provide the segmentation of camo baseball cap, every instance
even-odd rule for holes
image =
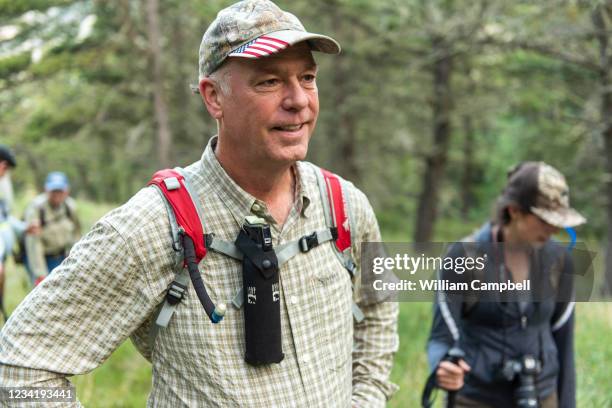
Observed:
[[[220,11],[203,36],[199,51],[199,73],[200,79],[209,75],[219,68],[228,57],[259,58],[271,55],[302,41],[307,41],[312,50],[330,54],[338,54],[341,46],[331,37],[307,32],[301,22],[292,14],[282,10],[272,2],[267,0],[245,0],[234,4]]]
[[[524,210],[531,212],[550,225],[561,228],[577,226],[586,223],[586,218],[569,206],[569,188],[564,176],[556,169],[543,162],[523,162],[509,171],[507,184],[503,195],[514,198]]]

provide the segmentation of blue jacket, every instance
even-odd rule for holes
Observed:
[[[542,361],[542,369],[535,380],[539,398],[544,398],[557,391],[560,408],[575,408],[575,373],[573,343],[574,321],[574,303],[566,300],[558,302],[553,298],[537,302],[528,302],[521,308],[518,302],[484,301],[472,301],[450,296],[441,303],[439,295],[434,306],[434,316],[427,349],[430,368],[434,370],[450,348],[456,344],[466,353],[466,361],[472,368],[465,378],[465,384],[458,394],[501,408],[513,408],[514,385],[501,376],[501,369],[506,359],[517,359],[529,353]],[[560,265],[562,278],[554,290],[571,292],[573,266],[570,257],[565,257],[565,262],[559,263],[560,256],[564,256],[568,253],[553,241],[549,241],[534,253],[538,260],[537,272],[530,277],[533,286],[551,281],[550,272],[555,262]],[[486,223],[473,237],[475,251],[488,256],[481,279],[489,282],[501,279],[498,273],[499,265],[494,262],[490,252],[494,248],[491,231],[491,223]],[[454,258],[466,255],[464,245],[454,244],[446,256]],[[442,270],[441,275],[454,272]]]

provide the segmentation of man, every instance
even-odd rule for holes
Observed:
[[[67,176],[61,172],[50,172],[47,177],[45,183],[45,193],[38,196],[30,203],[26,211],[26,222],[40,224],[40,233],[25,236],[26,256],[26,266],[31,282],[35,286],[58,266],[66,257],[71,247],[80,238],[80,224],[76,214],[75,201],[69,196],[70,188]]]
[[[351,314],[353,295],[350,278],[330,242],[296,255],[280,268],[281,331],[283,359],[278,363],[255,366],[245,363],[244,308],[229,307],[220,324],[210,324],[190,284],[167,328],[161,329],[151,350],[145,341],[157,308],[174,276],[175,258],[165,204],[153,188],[145,188],[125,205],[107,215],[73,248],[68,258],[18,309],[13,320],[0,334],[0,383],[8,385],[66,385],[68,375],[86,373],[101,364],[129,335],[153,364],[153,381],[148,406],[180,407],[382,407],[397,387],[387,380],[398,343],[396,327],[398,307],[393,303],[359,303],[365,319],[356,325]],[[254,215],[270,223],[274,248],[325,227],[324,205],[313,165],[302,162],[318,117],[317,70],[311,51],[339,53],[339,46],[331,38],[306,32],[298,19],[268,1],[246,0],[221,11],[205,33],[200,48],[200,74],[199,91],[209,113],[218,121],[218,136],[211,139],[200,160],[184,169],[192,183],[192,193],[202,210],[205,230],[231,243],[241,231],[245,216]],[[213,301],[229,303],[242,284],[242,264],[212,250],[200,264],[201,276]],[[364,194],[347,183],[345,194],[350,204],[354,238],[351,249],[358,266],[361,241],[381,241],[375,216]],[[35,328],[29,322],[50,321]]]

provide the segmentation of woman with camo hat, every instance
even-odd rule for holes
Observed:
[[[572,282],[573,264],[566,249],[550,239],[563,228],[578,226],[587,220],[569,205],[569,191],[564,175],[544,162],[523,162],[509,171],[507,184],[497,201],[495,216],[473,235],[461,241],[472,243],[455,244],[446,256],[487,255],[484,271],[461,279],[475,279],[497,282],[511,280],[515,282],[530,280],[531,290],[518,296],[508,298],[498,294],[491,297],[482,294],[459,297],[439,292],[428,346],[428,356],[435,385],[450,392],[449,399],[455,407],[514,407],[575,408],[575,373],[573,349],[574,311]],[[458,276],[451,270],[442,270],[441,277]]]

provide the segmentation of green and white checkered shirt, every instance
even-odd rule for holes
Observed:
[[[175,274],[169,222],[161,196],[152,188],[144,188],[125,204],[106,215],[73,248],[68,258],[20,304],[0,334],[0,385],[5,386],[67,386],[66,376],[89,372],[103,363],[118,346],[130,336],[139,349],[152,363],[152,390],[148,402],[148,407],[382,407],[397,387],[388,380],[398,342],[396,326],[398,310],[396,303],[359,304],[367,318],[360,324],[353,323],[351,307],[354,296],[349,275],[335,254],[331,242],[322,244],[284,264],[280,271],[282,346],[286,358],[279,364],[257,367],[246,365],[243,312],[230,306],[221,324],[211,324],[191,287],[165,330],[161,329],[152,352],[147,346],[147,335],[153,316]],[[205,230],[227,241],[234,241],[244,216],[253,214],[271,219],[265,203],[246,193],[226,174],[214,156],[214,137],[199,161],[186,168],[204,211]],[[299,161],[296,166],[297,182],[295,203],[283,227],[272,226],[274,246],[326,228],[324,210],[313,166]],[[202,276],[213,302],[229,303],[242,285],[241,262],[210,251],[200,264]],[[380,234],[373,210],[364,194],[347,182],[346,197],[351,201],[354,230],[353,255],[359,265],[360,241],[380,241]]]

